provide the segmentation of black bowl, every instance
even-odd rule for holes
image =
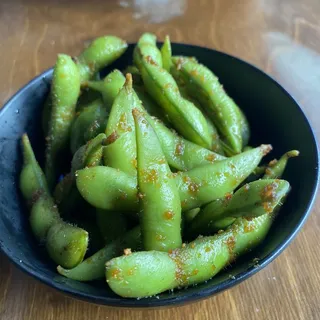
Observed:
[[[95,283],[81,283],[60,276],[42,248],[36,242],[30,230],[28,219],[28,213],[25,209],[18,187],[18,180],[22,162],[20,147],[20,136],[27,131],[38,158],[42,160],[44,143],[40,121],[43,104],[48,91],[52,75],[52,68],[31,81],[16,94],[4,107],[0,113],[0,247],[13,263],[29,274],[52,287],[78,298],[92,302],[113,306],[130,307],[151,307],[176,305],[205,298],[238,284],[260,270],[277,257],[292,240],[306,220],[315,197],[319,177],[318,164],[318,153],[315,138],[309,123],[301,109],[291,96],[276,82],[258,69],[236,58],[210,49],[180,44],[173,44],[173,54],[193,56],[214,71],[228,92],[245,112],[252,127],[252,145],[263,143],[271,143],[274,148],[272,157],[278,157],[283,153],[292,149],[300,149],[300,156],[290,161],[284,176],[292,184],[292,191],[263,244],[251,253],[238,260],[234,265],[207,282],[187,289],[163,293],[158,296],[139,300],[122,298],[115,295],[103,281]],[[132,62],[132,52],[134,45],[130,45],[126,53],[112,67],[122,69]],[[259,258],[259,266],[252,265],[253,258]]]

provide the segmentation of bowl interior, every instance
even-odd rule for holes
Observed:
[[[316,143],[310,126],[302,111],[292,98],[276,82],[254,67],[238,59],[213,50],[182,44],[173,44],[173,51],[175,55],[195,56],[201,62],[214,71],[227,91],[247,115],[252,131],[251,146],[263,143],[271,143],[275,149],[270,157],[274,158],[291,149],[297,149],[301,152],[299,157],[290,161],[284,176],[292,185],[292,191],[263,244],[251,253],[242,258],[208,282],[183,290],[160,294],[158,297],[136,300],[124,299],[113,294],[104,282],[81,283],[59,276],[43,249],[32,236],[28,221],[28,213],[24,206],[18,188],[19,175],[22,163],[22,157],[20,149],[20,136],[27,131],[40,163],[43,159],[44,140],[41,128],[41,111],[51,82],[52,70],[47,71],[33,80],[16,94],[0,112],[0,247],[14,263],[30,274],[50,285],[65,292],[93,302],[116,306],[137,307],[170,305],[203,298],[232,286],[258,271],[277,256],[291,240],[303,223],[308,213],[316,191],[318,179],[318,156]],[[118,61],[105,71],[115,68],[124,69],[132,60],[133,44]],[[252,258],[259,258],[259,266],[253,266]]]

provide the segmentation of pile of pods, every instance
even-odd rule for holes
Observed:
[[[133,54],[133,63],[124,70],[114,70],[101,80],[99,72],[122,55],[127,48],[126,42],[114,36],[106,36],[95,39],[76,59],[60,53],[55,64],[50,92],[43,108],[43,129],[46,140],[45,161],[43,171],[36,159],[27,134],[22,137],[24,163],[20,178],[20,189],[30,210],[30,224],[35,237],[44,245],[49,256],[58,265],[57,270],[63,276],[80,281],[89,281],[104,278],[112,290],[122,297],[137,298],[152,296],[170,289],[185,287],[206,281],[211,278],[242,254],[260,244],[268,232],[276,214],[290,190],[290,184],[281,178],[288,159],[299,154],[296,150],[289,151],[279,159],[260,166],[261,159],[273,148],[269,145],[254,147],[247,146],[250,135],[249,125],[243,112],[227,94],[212,71],[192,57],[172,56],[169,36],[159,50],[154,34],[146,33],[140,37]]]

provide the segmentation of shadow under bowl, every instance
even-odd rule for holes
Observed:
[[[154,297],[139,300],[122,298],[114,294],[104,281],[99,282],[83,283],[68,279],[58,274],[53,263],[49,259],[42,247],[37,244],[31,232],[28,221],[28,213],[25,208],[18,188],[22,159],[20,144],[21,135],[27,131],[39,162],[43,161],[44,140],[41,128],[41,111],[50,86],[52,69],[45,72],[31,81],[13,96],[0,111],[0,248],[14,264],[27,273],[50,286],[74,297],[99,304],[121,307],[150,307],[178,305],[212,296],[243,281],[260,270],[277,257],[292,240],[306,220],[315,197],[319,178],[317,144],[308,120],[299,106],[289,94],[275,81],[252,65],[226,54],[213,50],[196,46],[173,43],[172,48],[175,55],[194,56],[216,74],[228,93],[242,109],[247,116],[252,130],[250,145],[258,145],[262,143],[270,143],[275,147],[271,157],[275,159],[290,149],[299,149],[300,156],[289,162],[283,178],[288,180],[292,186],[292,190],[264,242],[252,252],[241,258],[232,266],[220,273],[209,281],[187,289],[164,293]],[[135,45],[131,44],[124,55],[104,72],[115,68],[122,70],[132,62],[132,52]],[[259,258],[259,266],[253,266],[253,258]]]

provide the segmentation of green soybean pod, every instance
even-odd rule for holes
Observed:
[[[83,257],[87,249],[88,243],[88,235],[85,230],[72,226],[64,222],[60,217],[57,207],[50,196],[44,175],[36,159],[27,135],[22,136],[22,144],[24,159],[24,164],[20,176],[20,187],[24,198],[31,207],[30,220],[31,228],[36,238],[41,242],[45,242],[47,250],[51,258],[57,263],[67,267],[74,267]],[[59,229],[64,232],[54,232]]]
[[[168,162],[171,167],[183,171],[192,169],[196,167],[204,165],[209,164],[226,159],[225,157],[219,154],[202,147],[198,145],[183,138],[168,128],[159,120],[155,118],[151,118],[150,122],[156,132],[161,144],[163,151]]]
[[[134,251],[142,249],[141,236],[141,231],[139,225],[126,233],[114,241],[105,245],[104,247],[72,269],[67,269],[60,266],[57,267],[58,272],[62,275],[68,278],[79,281],[90,281],[99,279],[104,277],[105,273],[105,263],[114,257],[121,255],[125,249],[131,249],[125,251]]]
[[[62,221],[57,223],[56,223],[51,226],[48,231],[46,238],[46,248],[49,255],[57,264],[62,266],[65,268],[72,268],[78,265],[83,259],[87,250],[89,237],[88,232],[82,229],[67,223]]]
[[[288,159],[299,156],[299,151],[295,150],[293,150],[286,152],[278,161],[276,160],[271,161],[265,171],[265,176],[264,174],[263,179],[275,179],[281,177],[287,165]]]
[[[218,132],[213,123],[207,114],[204,108],[202,108],[198,101],[190,96],[187,91],[185,84],[182,83],[177,80],[177,82],[179,89],[180,93],[182,97],[192,102],[203,114],[207,122],[208,129],[211,140],[210,141],[210,147],[209,149],[219,154],[224,155],[224,151],[220,139]]]
[[[135,127],[132,112],[133,108],[138,108],[142,111],[142,107],[139,99],[132,87],[132,78],[131,74],[127,74],[125,84],[121,90],[113,103],[108,122],[106,132],[109,141],[114,142],[104,147],[104,157],[105,165],[118,169],[130,175],[135,176],[137,175],[136,164],[135,166],[136,158],[136,148]],[[113,137],[120,138],[122,135],[126,135],[125,139],[118,140]]]
[[[174,127],[181,135],[187,139],[204,147],[209,148],[211,147],[211,139],[206,120],[200,110],[195,107],[193,103],[185,99],[181,96],[177,85],[171,74],[157,65],[150,57],[142,58],[141,67],[139,67],[143,80],[145,88],[152,98],[157,101],[159,105],[167,115]]]
[[[233,219],[243,216],[247,218],[257,217],[267,213],[272,213],[276,207],[280,206],[283,200],[290,190],[290,185],[286,180],[262,179],[245,185],[236,191],[233,195],[229,195],[225,198],[216,200],[204,207],[192,221],[187,232],[190,238],[195,237],[200,234],[205,235],[213,234],[221,229],[225,229]]]
[[[232,226],[225,231],[214,236],[200,238],[192,242],[180,249],[173,250],[168,253],[155,251],[136,252],[129,255],[118,257],[111,260],[106,264],[106,280],[112,290],[117,294],[123,297],[134,298],[139,298],[151,296],[158,294],[167,290],[179,287],[185,287],[208,280],[215,275],[238,256],[253,248],[263,241],[272,223],[272,215],[266,214],[248,221],[246,218],[238,218]]]
[[[157,47],[156,45],[156,41],[157,39],[155,35],[150,33],[144,33],[139,39],[137,44],[134,50],[133,56],[134,64],[139,68],[140,68],[142,61],[143,57],[147,57],[147,56],[151,57],[154,62],[155,63],[159,66],[162,67],[162,55],[160,51]]]
[[[100,164],[102,159],[103,146],[106,136],[104,133],[100,133],[94,138],[90,140],[84,145],[80,147],[74,155],[72,159],[71,166],[71,172],[73,175],[76,171],[85,167],[89,167],[96,166]]]
[[[80,92],[80,81],[79,72],[76,65],[69,56],[60,54],[58,56],[56,64],[54,68],[51,88],[52,104],[52,108],[49,129],[49,134],[47,138],[45,172],[49,188],[52,189],[56,181],[59,165],[63,154],[67,148],[70,136],[70,131],[74,116],[76,103]]]
[[[136,132],[138,183],[141,210],[140,217],[143,241],[144,248],[147,250],[153,250],[166,251],[170,249],[174,249],[181,246],[182,242],[181,235],[181,207],[179,193],[166,160],[163,153],[157,136],[152,127],[144,115],[138,109],[134,109],[133,114]]]
[[[98,167],[86,168],[76,172],[76,183],[79,191],[83,198],[93,206],[102,209],[120,211],[138,211],[138,201],[136,180],[125,173],[113,168],[104,166],[96,166]]]
[[[28,205],[32,205],[39,195],[39,194],[43,193],[47,194],[49,191],[45,177],[45,176],[35,157],[30,141],[27,134],[23,134],[21,141],[23,156],[23,166],[20,175],[19,187]]]
[[[171,67],[172,63],[172,52],[170,38],[167,34],[165,37],[165,38],[164,42],[161,48],[161,52],[163,64],[163,68],[167,71],[170,72]]]
[[[104,78],[103,80],[99,81],[89,81],[85,83],[86,86],[91,89],[100,92],[103,98],[104,103],[107,110],[110,110],[116,97],[121,89],[125,83],[125,78],[121,72],[119,70],[115,69]]]
[[[261,145],[260,147],[241,153],[233,157],[220,161],[216,162],[211,165],[206,165],[192,169],[186,172],[181,172],[176,175],[176,182],[178,186],[183,210],[184,211],[203,206],[205,204],[217,199],[224,197],[238,187],[242,181],[246,179],[258,165],[262,158],[264,156],[272,149],[270,145]]]
[[[47,194],[41,194],[31,208],[29,219],[30,225],[33,233],[39,242],[43,242],[45,241],[48,231],[52,225],[60,221],[59,211],[58,213],[57,207],[53,202]]]
[[[221,135],[225,138],[226,144],[235,154],[240,153],[243,147],[242,134],[242,127],[244,124],[239,107],[235,103],[225,92],[218,79],[207,67],[192,60],[181,57],[174,57],[172,72],[183,80],[186,85],[188,92],[199,100],[207,110],[209,115],[218,129]]]
[[[100,133],[104,132],[107,122],[108,117],[108,113],[105,108],[101,99],[97,99],[88,105],[80,112],[76,116],[71,128],[70,141],[70,149],[73,154],[82,146],[95,137]]]
[[[102,36],[92,41],[91,43],[76,59],[80,74],[81,82],[84,82],[93,78],[94,75],[103,68],[107,66],[120,57],[124,53],[127,48],[127,43],[123,40],[115,36]]]

